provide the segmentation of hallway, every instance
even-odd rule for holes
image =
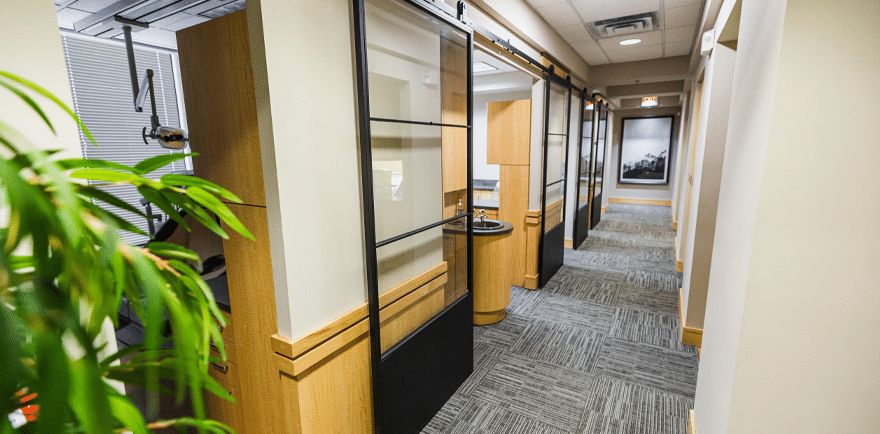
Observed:
[[[634,433],[685,433],[688,410],[693,407],[698,362],[696,348],[680,344],[677,292],[682,279],[675,269],[670,207],[610,204],[602,220],[579,250],[566,250],[565,265],[544,288],[535,292],[514,286],[507,318],[494,326],[474,327],[474,372],[424,430],[424,434],[456,433],[591,434]]]

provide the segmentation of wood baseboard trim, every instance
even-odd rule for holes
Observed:
[[[351,327],[368,316],[368,303],[364,303],[342,315],[319,329],[312,332],[295,340],[291,340],[278,334],[271,335],[272,347],[275,352],[291,359],[295,359],[318,346],[328,341],[345,330]],[[421,288],[430,282],[436,287],[437,283],[435,279],[443,275],[443,284],[446,280],[445,276],[448,264],[444,261],[426,272],[410,279],[380,294],[380,309],[383,309]]]
[[[538,288],[538,280],[539,276],[537,275],[534,276],[526,275],[524,277],[524,288],[532,290],[537,290]]]
[[[634,204],[644,205],[667,206],[671,206],[671,200],[662,200],[642,199],[620,198],[608,198],[609,203]]]
[[[683,344],[698,347],[698,351],[701,346],[702,338],[702,329],[699,329],[685,326],[684,308],[683,299],[683,289],[679,288],[679,315],[681,331],[681,340]]]
[[[607,204],[606,206],[602,206],[600,211],[601,211],[602,214],[606,213],[607,208]]]
[[[564,247],[569,249],[573,249],[573,240],[571,239],[564,239]]]
[[[682,260],[676,260],[676,271],[680,273],[683,273],[684,269],[684,265]]]
[[[677,222],[674,221],[672,225],[673,230],[676,230],[677,232]]]
[[[692,408],[689,412],[687,427],[687,434],[696,434],[695,420],[694,411]]]

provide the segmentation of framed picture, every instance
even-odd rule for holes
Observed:
[[[621,143],[619,157],[618,183],[623,184],[652,185],[669,185],[669,157],[671,153],[674,117],[670,116],[627,118],[622,119]]]

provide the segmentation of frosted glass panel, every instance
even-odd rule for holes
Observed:
[[[441,128],[436,126],[428,126],[383,122],[371,122],[374,201],[375,205],[376,239],[380,241],[411,231],[442,220],[442,208],[443,198],[442,187]]]
[[[547,185],[562,179],[564,175],[565,152],[564,154],[567,137],[558,135],[549,135],[547,142],[548,146],[547,153],[547,175],[546,179]]]
[[[369,74],[370,108],[371,117],[413,121],[464,124],[467,119],[452,119],[441,114],[441,104],[445,111],[467,113],[467,39],[464,33],[434,19],[428,19],[423,15],[392,1],[372,0],[366,2],[366,37]]]

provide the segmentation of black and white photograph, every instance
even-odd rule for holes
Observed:
[[[623,119],[623,124],[620,153],[618,182],[622,184],[665,185],[669,184],[669,156],[671,152],[673,117],[669,116],[645,118],[629,118]]]

